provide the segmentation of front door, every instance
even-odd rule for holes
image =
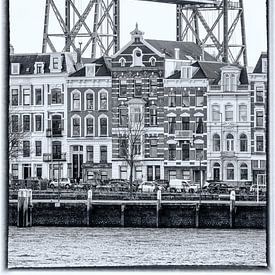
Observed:
[[[220,180],[220,169],[219,168],[215,168],[213,169],[214,175],[214,180]]]
[[[26,166],[23,167],[23,178],[26,179],[26,178],[31,177],[31,167],[26,165]]]

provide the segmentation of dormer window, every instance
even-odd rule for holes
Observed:
[[[43,74],[44,72],[44,62],[35,62],[34,69],[34,74]]]
[[[149,60],[151,66],[154,67],[156,66],[156,58],[155,57],[151,57]]]
[[[95,77],[95,64],[85,64],[86,76],[87,77]]]
[[[181,78],[184,79],[190,79],[192,76],[192,67],[190,66],[182,66],[181,69]]]
[[[120,62],[121,67],[125,67],[126,62],[125,57],[124,59],[123,57],[119,59],[119,64]]]
[[[267,58],[263,58],[262,61],[262,73],[267,73]]]
[[[239,80],[241,69],[237,67],[229,66],[227,66],[222,68],[222,72],[221,74],[222,78],[221,79],[221,83],[223,87],[223,91],[226,92],[236,92]]]
[[[143,55],[141,49],[137,48],[133,50],[132,59],[133,57],[133,62],[131,66],[144,66],[144,64],[142,62]]]
[[[18,75],[20,72],[20,63],[11,63],[11,74]]]
[[[60,53],[59,54],[57,53],[53,53],[55,54],[51,54],[50,61],[50,71],[53,72],[61,72],[62,66],[62,57]]]

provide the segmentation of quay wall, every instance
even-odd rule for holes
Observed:
[[[241,205],[235,206],[234,210],[230,213],[230,208],[228,204],[201,204],[198,210],[195,205],[181,204],[164,204],[158,209],[156,205],[152,204],[151,205],[141,204],[136,205],[126,204],[121,205],[117,204],[112,205],[98,204],[92,205],[88,211],[86,202],[73,203],[63,202],[57,207],[54,202],[34,202],[32,208],[32,226],[65,226],[118,227],[139,227],[188,228],[249,228],[262,229],[266,228],[266,205],[253,205],[245,206]],[[10,202],[8,213],[9,225],[17,226],[17,202]]]

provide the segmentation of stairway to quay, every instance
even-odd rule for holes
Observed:
[[[134,194],[132,198],[128,197],[117,196],[112,198],[107,196],[103,197],[90,189],[86,194],[74,192],[74,197],[71,193],[61,194],[35,194],[32,190],[24,189],[20,189],[16,194],[10,195],[8,215],[9,225],[21,227],[40,226],[63,226],[96,227],[115,227],[180,228],[248,228],[263,229],[267,227],[266,206],[266,201],[244,200],[234,194],[226,195],[194,195],[184,196],[179,194],[169,195],[160,192],[153,194]]]

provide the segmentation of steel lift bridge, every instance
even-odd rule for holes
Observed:
[[[42,49],[42,52],[46,52],[49,46],[50,51],[56,52],[56,47],[62,47],[62,51],[79,51],[83,56],[88,53],[89,57],[95,57],[99,55],[111,55],[119,49],[120,45],[120,0],[46,0]],[[176,37],[177,41],[196,42],[202,49],[207,51],[218,59],[227,63],[247,65],[247,54],[243,0],[139,0],[142,1],[164,3],[170,4],[176,6]],[[55,42],[56,38],[63,38],[61,43]],[[57,28],[61,29],[60,33],[56,33]]]

